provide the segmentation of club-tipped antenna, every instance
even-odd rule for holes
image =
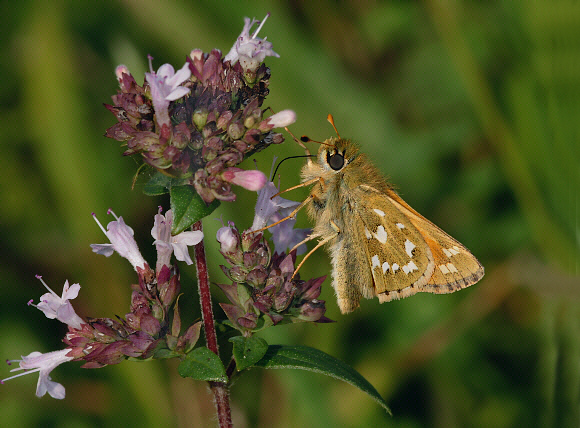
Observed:
[[[299,144],[305,151],[306,155],[310,158],[311,154],[307,147],[306,147],[302,141],[295,137],[293,133],[288,129],[288,127],[283,128],[291,135],[295,142]]]
[[[341,138],[339,133],[335,125],[334,120],[332,114],[328,114],[327,119],[327,121],[331,124],[335,131],[339,139]]]

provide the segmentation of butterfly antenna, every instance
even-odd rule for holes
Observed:
[[[294,136],[294,135],[286,126],[285,129],[292,137],[296,143],[297,143],[305,150],[306,156],[310,157],[311,155],[310,151],[308,149],[304,144],[303,141],[306,142],[308,142],[308,140],[304,141],[302,136],[300,140]]]
[[[341,139],[340,135],[335,125],[334,120],[332,114],[328,114],[327,119],[330,124],[331,124],[335,131],[339,139]]]

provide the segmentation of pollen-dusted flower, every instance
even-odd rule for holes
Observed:
[[[134,232],[132,228],[126,225],[122,217],[117,217],[110,209],[107,211],[117,219],[108,223],[106,231],[96,217],[94,213],[92,214],[95,220],[101,229],[110,240],[111,244],[90,244],[94,252],[109,257],[115,250],[120,255],[125,258],[131,263],[135,270],[138,268],[145,269],[147,265],[139,250],[136,242],[133,236]]]
[[[193,264],[188,251],[188,246],[192,246],[198,244],[203,238],[203,232],[199,231],[184,231],[172,237],[171,230],[173,222],[173,215],[172,210],[168,210],[164,217],[161,213],[161,206],[158,213],[155,217],[154,225],[151,231],[151,235],[155,239],[154,243],[156,246],[158,255],[157,262],[157,269],[160,270],[163,265],[170,266],[169,260],[173,251],[177,260],[184,261],[189,265]]]
[[[33,352],[26,356],[22,356],[22,360],[9,360],[8,364],[15,362],[19,362],[19,367],[11,370],[11,372],[22,370],[27,370],[19,374],[2,380],[0,383],[3,383],[8,380],[24,375],[36,372],[39,372],[39,377],[37,385],[36,394],[38,397],[42,397],[48,392],[51,397],[58,399],[65,399],[65,388],[60,384],[53,381],[49,375],[51,371],[59,365],[74,359],[66,355],[71,351],[68,348],[63,350],[55,351],[43,354],[39,352]]]
[[[86,322],[76,314],[69,300],[71,300],[77,297],[81,286],[77,283],[69,287],[68,279],[64,284],[62,296],[60,297],[45,283],[41,276],[37,275],[36,278],[40,280],[45,287],[49,290],[49,293],[43,294],[40,298],[40,303],[34,306],[43,312],[48,319],[56,319],[74,328],[79,329]]]

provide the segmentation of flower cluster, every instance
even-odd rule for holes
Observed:
[[[8,361],[9,365],[18,361],[19,366],[11,371],[25,370],[25,372],[3,380],[2,382],[24,374],[40,372],[36,394],[40,397],[48,392],[52,397],[61,399],[65,397],[65,388],[51,379],[49,375],[54,368],[63,363],[74,360],[85,362],[83,368],[96,368],[119,363],[128,358],[145,359],[152,357],[185,355],[194,347],[200,335],[201,322],[194,323],[182,333],[180,316],[176,302],[180,289],[179,271],[169,263],[172,253],[180,260],[191,263],[187,247],[199,243],[204,235],[200,232],[183,232],[175,237],[166,232],[171,229],[172,214],[169,210],[164,217],[159,210],[151,233],[158,252],[157,270],[151,269],[141,254],[133,237],[133,231],[119,216],[107,225],[107,230],[95,219],[109,239],[109,244],[91,244],[94,252],[108,256],[116,252],[130,262],[138,274],[138,284],[133,285],[130,310],[123,318],[82,318],[75,313],[70,301],[78,296],[81,285],[65,282],[62,297],[56,294],[38,277],[49,292],[42,295],[38,304],[28,303],[43,312],[47,318],[56,319],[68,325],[68,331],[63,340],[67,349],[46,353],[34,352],[17,360]]]
[[[141,154],[144,162],[178,181],[180,185],[192,185],[207,204],[215,200],[233,201],[236,197],[231,188],[232,183],[257,191],[267,182],[266,177],[258,171],[244,171],[236,167],[243,159],[273,143],[282,143],[283,135],[272,130],[293,123],[296,117],[294,111],[286,110],[265,118],[262,105],[268,93],[270,71],[262,61],[268,56],[279,56],[272,49],[272,44],[257,37],[260,27],[250,36],[250,30],[258,21],[246,19],[242,33],[226,57],[217,49],[205,54],[199,50],[193,50],[177,73],[171,65],[165,63],[155,72],[150,59],[150,72],[146,73],[144,86],[139,86],[125,66],[119,66],[116,73],[120,86],[118,94],[112,97],[114,105],[106,105],[119,122],[107,130],[106,136],[127,144],[125,155]]]
[[[232,284],[218,284],[231,303],[220,304],[233,327],[244,333],[260,330],[272,324],[307,321],[316,322],[330,322],[325,316],[325,301],[318,299],[325,276],[303,282],[295,272],[296,250],[292,250],[287,255],[285,251],[302,241],[308,230],[293,228],[294,222],[289,219],[284,221],[279,228],[273,230],[273,241],[280,246],[273,255],[262,232],[254,232],[281,216],[281,212],[285,212],[299,204],[274,195],[278,191],[271,181],[259,192],[255,218],[252,229],[240,233],[232,222],[218,230],[217,239],[220,244],[220,251],[231,267],[220,266]]]

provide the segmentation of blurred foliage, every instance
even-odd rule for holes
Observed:
[[[468,246],[487,268],[484,280],[469,289],[449,296],[422,295],[383,305],[368,300],[352,315],[340,316],[329,284],[322,286],[332,324],[280,326],[261,334],[270,343],[313,346],[347,362],[367,377],[389,403],[393,417],[352,386],[306,372],[251,370],[232,387],[235,427],[315,426],[320,427],[577,427],[580,419],[580,313],[579,252],[580,126],[580,4],[571,0],[478,0],[265,2],[110,0],[96,2],[23,0],[3,3],[3,42],[0,46],[0,120],[2,135],[0,230],[2,237],[0,320],[0,354],[5,358],[60,349],[65,328],[25,303],[45,292],[33,274],[40,274],[58,292],[66,279],[83,287],[74,307],[80,315],[108,317],[128,311],[130,282],[137,280],[127,262],[116,255],[108,260],[91,252],[88,244],[105,241],[89,214],[94,211],[102,218],[110,206],[133,227],[146,259],[155,260],[149,235],[157,205],[168,201],[143,196],[141,183],[131,192],[132,177],[138,166],[134,159],[120,157],[122,149],[102,134],[116,119],[102,107],[116,91],[115,66],[124,62],[136,77],[144,75],[147,54],[154,55],[156,67],[166,62],[179,66],[192,48],[228,50],[241,30],[244,16],[262,18],[268,10],[273,14],[260,35],[266,35],[282,58],[267,58],[272,74],[268,104],[276,111],[291,107],[299,116],[292,130],[319,140],[334,134],[324,118],[332,112],[342,136],[356,138],[411,205]],[[68,389],[65,401],[34,397],[36,375],[10,381],[0,387],[0,412],[6,427],[214,426],[213,402],[204,383],[179,378],[176,362],[154,361],[82,371],[75,362],[57,368],[51,376]],[[244,228],[251,224],[256,193],[239,190],[237,203],[225,203],[204,222],[212,279],[224,280],[214,238],[219,216]],[[199,317],[193,267],[182,271],[182,312]],[[290,140],[281,147],[256,155],[259,169],[269,171],[273,156],[300,155],[301,149]],[[331,265],[321,251],[303,267],[302,278],[327,275]],[[297,159],[281,166],[282,188],[299,183]],[[287,196],[300,200],[308,192],[303,188]],[[300,214],[299,225],[306,228],[307,220]]]

